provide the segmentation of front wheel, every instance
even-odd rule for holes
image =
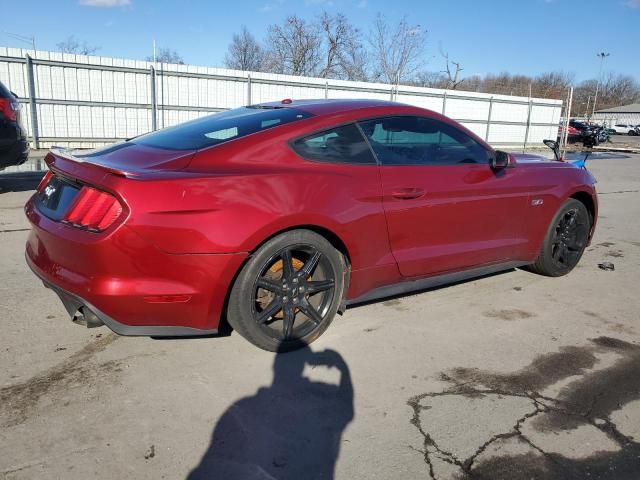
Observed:
[[[254,345],[269,351],[288,351],[303,347],[318,338],[327,328],[333,319],[341,303],[344,289],[345,262],[343,255],[323,237],[309,230],[294,230],[276,236],[265,243],[254,253],[239,274],[231,290],[227,311],[227,320],[236,331]]]
[[[555,277],[567,274],[577,265],[587,245],[592,223],[591,216],[584,204],[577,200],[570,198],[563,204],[554,217],[546,234],[542,248],[537,259],[529,268],[532,272]]]

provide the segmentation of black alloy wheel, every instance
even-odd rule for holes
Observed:
[[[308,345],[322,334],[334,318],[343,299],[347,268],[345,257],[323,236],[308,230],[293,230],[276,236],[266,242],[252,254],[238,275],[230,293],[227,310],[227,319],[232,328],[255,345],[269,351],[289,351]]]
[[[551,256],[558,266],[562,268],[573,268],[577,263],[585,247],[588,236],[588,228],[587,219],[581,217],[577,208],[573,208],[564,212],[556,225],[554,236],[551,247]]]
[[[286,247],[264,263],[260,274],[255,280],[252,307],[253,318],[257,325],[269,336],[281,342],[306,336],[323,323],[330,309],[335,291],[335,273],[326,257],[312,245],[297,245]]]
[[[533,272],[549,276],[561,276],[570,272],[578,263],[581,258],[588,243],[593,220],[591,215],[584,204],[576,199],[569,198],[562,205],[551,222],[546,235],[540,252],[535,262],[527,268]]]

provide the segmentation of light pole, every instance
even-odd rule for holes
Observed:
[[[593,104],[591,117],[593,117],[595,111],[598,94],[599,86],[601,79],[602,75],[602,71],[604,59],[610,55],[609,53],[601,52],[596,55],[601,58],[600,59],[600,64],[599,73],[597,81]]]

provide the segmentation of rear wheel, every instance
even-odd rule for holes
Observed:
[[[549,276],[561,276],[570,272],[578,263],[586,247],[591,227],[592,219],[585,205],[576,199],[568,199],[561,207],[554,217],[549,227],[541,250],[537,259],[529,268],[536,273]]]
[[[312,342],[324,332],[335,316],[343,296],[345,263],[342,255],[323,237],[309,230],[295,230],[278,235],[268,241],[253,254],[238,276],[230,294],[227,315],[228,322],[239,334],[258,347],[271,351],[286,351],[300,348]]]

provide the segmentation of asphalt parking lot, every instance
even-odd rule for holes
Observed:
[[[3,318],[0,346],[0,479],[73,478],[213,478],[216,461],[243,473],[243,478],[433,479],[635,479],[640,478],[640,198],[640,154],[594,153],[589,165],[599,181],[600,215],[596,236],[577,269],[567,277],[552,279],[516,270],[457,285],[351,308],[309,349],[278,356],[256,349],[235,334],[227,337],[171,340],[119,337],[104,328],[88,329],[72,324],[57,297],[37,280],[22,259],[28,225],[21,209],[38,180],[36,173],[0,174],[0,314]],[[249,437],[256,448],[238,455],[233,446]],[[318,462],[316,471],[299,471],[310,459]],[[269,472],[250,467],[252,461],[270,464]],[[598,269],[601,262],[613,262],[615,271]]]

